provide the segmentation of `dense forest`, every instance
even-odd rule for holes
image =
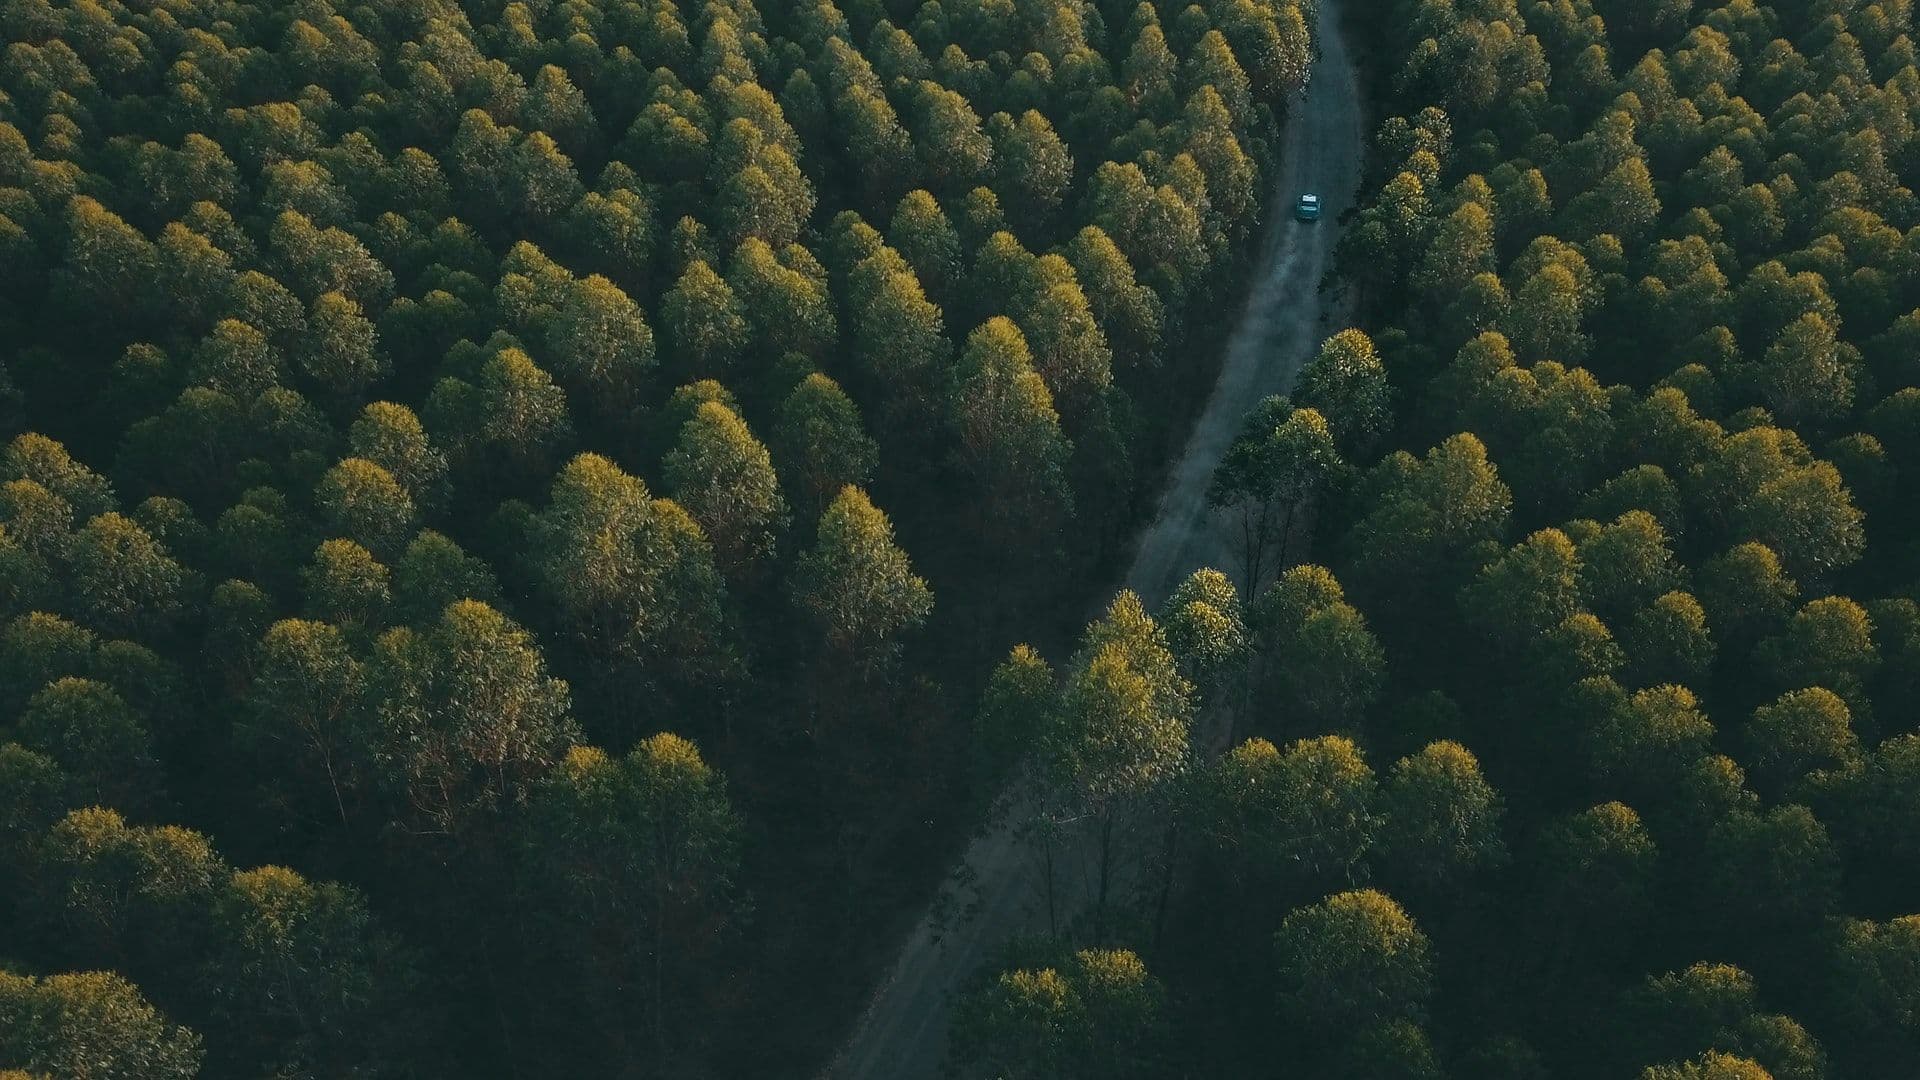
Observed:
[[[1347,312],[1285,397],[1241,403],[1247,418],[1206,493],[1236,555],[1161,597],[1103,596],[1213,380],[1224,322],[1284,205],[1280,135],[1314,61],[1321,12],[1296,0],[417,1],[0,0],[0,1079],[809,1075],[825,1065],[971,826],[1014,813],[1049,932],[1013,939],[952,1000],[945,1071],[962,1080],[1281,1076],[1395,1080],[1875,1080],[1913,1075],[1920,1055],[1920,209],[1920,67],[1907,0],[1348,0],[1376,129],[1327,292]]]
[[[1129,821],[1134,849],[1097,844],[1101,868],[1131,860],[1135,883],[1056,936],[1018,943],[975,979],[954,1013],[954,1073],[970,1077],[1250,1076],[1811,1080],[1913,1076],[1920,1060],[1920,477],[1920,206],[1905,180],[1920,166],[1920,78],[1904,0],[1405,0],[1353,15],[1379,112],[1362,199],[1338,246],[1358,325],[1329,337],[1289,397],[1261,402],[1215,476],[1210,497],[1234,525],[1239,565],[1197,576],[1155,616],[1123,594],[1054,679],[1031,650],[1016,651],[986,685],[980,731],[1029,731],[1034,780],[1053,797],[1042,822]],[[1224,721],[1232,749],[1206,745]]]
[[[753,0],[241,1],[0,0],[0,1073],[52,1078],[798,1075],[825,1058],[996,776],[970,754],[972,696],[1012,637],[1069,634],[1148,501],[1166,453],[1209,384],[1218,321],[1192,317],[1231,302],[1263,205],[1281,104],[1306,78],[1313,12],[1279,0],[1208,0],[1183,6],[1059,0],[759,4]]]

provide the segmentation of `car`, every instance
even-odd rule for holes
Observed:
[[[1320,197],[1314,193],[1304,193],[1299,196],[1296,206],[1295,215],[1298,221],[1311,222],[1318,220],[1321,213]]]

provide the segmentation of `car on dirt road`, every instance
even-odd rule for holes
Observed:
[[[1320,197],[1314,193],[1304,193],[1299,196],[1296,206],[1295,215],[1300,222],[1313,222],[1319,219],[1321,212]]]

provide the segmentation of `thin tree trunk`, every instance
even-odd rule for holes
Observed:
[[[1282,571],[1287,567],[1287,558],[1292,532],[1293,523],[1298,506],[1297,502],[1289,501],[1282,522],[1282,526],[1279,532],[1279,548],[1277,564]],[[1247,597],[1249,604],[1252,598]]]
[[[1265,510],[1263,506],[1258,516],[1244,508],[1241,517],[1242,545],[1242,591],[1250,600],[1263,569],[1264,555],[1264,524]]]
[[[323,756],[330,785],[343,830],[350,831],[350,825],[330,753]]]

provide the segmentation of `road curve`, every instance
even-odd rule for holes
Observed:
[[[1153,609],[1187,575],[1200,566],[1230,567],[1227,532],[1205,504],[1207,484],[1249,409],[1266,395],[1288,392],[1300,367],[1334,329],[1338,301],[1317,289],[1329,268],[1340,216],[1349,208],[1359,185],[1365,135],[1365,113],[1352,57],[1339,24],[1339,0],[1319,0],[1319,57],[1304,96],[1290,111],[1255,279],[1227,347],[1217,383],[1166,483],[1154,520],[1140,536],[1125,581]],[[1047,915],[1032,847],[1015,836],[1012,825],[1031,814],[1026,799],[1005,799],[932,906],[916,925],[848,1040],[822,1075],[840,1080],[920,1080],[937,1076],[944,1054],[950,1001],[953,991],[1012,935],[1046,929]],[[1088,903],[1087,888],[1070,875],[1056,886],[1055,905],[1061,923]],[[1319,223],[1301,224],[1291,217],[1292,202],[1300,191],[1320,192],[1325,209]]]

